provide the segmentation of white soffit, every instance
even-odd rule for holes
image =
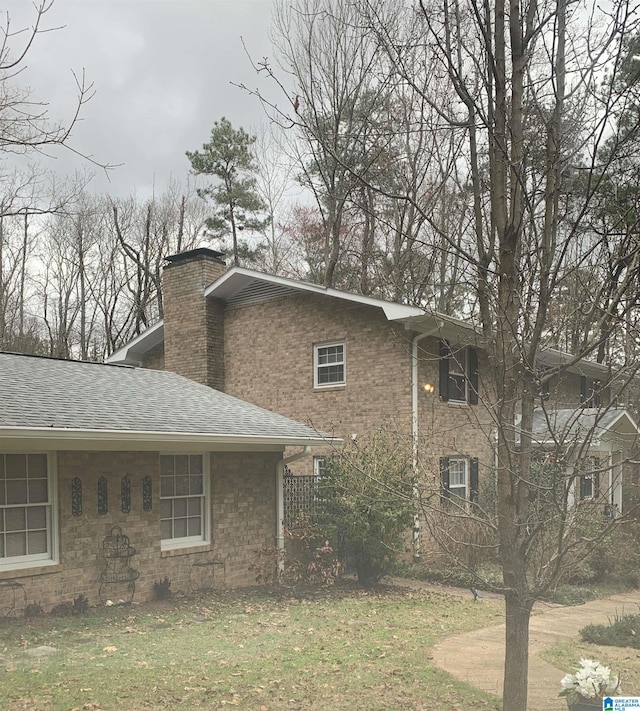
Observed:
[[[310,283],[262,273],[235,266],[205,290],[205,297],[221,298],[231,305],[250,303],[296,294],[302,292],[318,294],[359,304],[366,305],[382,309],[388,320],[394,320],[424,315],[424,311],[419,308],[355,294]]]

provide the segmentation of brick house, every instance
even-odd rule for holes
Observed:
[[[164,318],[114,354],[108,362],[167,369],[335,435],[347,443],[385,426],[408,434],[417,447],[423,471],[431,472],[448,494],[473,499],[480,483],[493,464],[492,373],[478,333],[470,323],[423,309],[354,294],[239,267],[227,269],[219,253],[203,248],[167,258],[163,286]],[[565,425],[580,419],[591,407],[609,403],[609,368],[593,362],[569,363],[570,355],[549,349],[540,357],[540,368],[559,373],[539,394],[547,412],[562,411]],[[628,412],[615,407],[590,445],[590,455],[610,464],[599,478],[599,491],[583,483],[575,497],[603,495],[621,511],[624,500],[635,501],[637,474],[626,460],[638,429]],[[313,469],[319,475],[330,447],[315,452]],[[296,473],[310,472],[311,462],[301,460],[291,467]],[[543,450],[551,440],[542,438],[539,443]],[[576,428],[565,431],[575,439]]]
[[[249,569],[257,549],[274,545],[282,516],[281,484],[286,446],[307,452],[311,446],[327,442],[322,433],[170,372],[0,353],[0,608],[5,614],[35,602],[45,608],[86,595],[92,605],[107,599],[150,599],[154,583],[169,577],[172,591],[218,586],[254,585],[256,576]]]

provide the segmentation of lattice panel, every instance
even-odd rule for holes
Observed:
[[[316,478],[312,475],[297,476],[285,474],[283,479],[284,499],[284,522],[286,526],[289,526],[299,518],[301,514],[310,514],[314,512],[317,501],[316,498]]]

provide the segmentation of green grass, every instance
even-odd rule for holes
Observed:
[[[475,605],[470,598],[436,592],[386,589],[371,593],[343,586],[297,598],[284,598],[261,591],[226,593],[199,600],[174,599],[130,607],[100,608],[78,617],[7,620],[0,625],[0,662],[6,673],[0,674],[0,697],[3,709],[65,710],[76,709],[124,711],[138,709],[238,708],[273,711],[277,709],[388,710],[435,708],[496,709],[496,699],[470,688],[429,664],[429,649],[434,643],[450,635],[499,622],[500,603],[488,600]],[[50,656],[37,658],[27,652],[43,644],[58,650]]]

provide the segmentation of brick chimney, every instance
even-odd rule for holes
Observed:
[[[204,299],[204,289],[226,272],[226,265],[222,253],[203,247],[167,257],[163,275],[164,341],[165,369],[177,373],[197,382],[219,390],[224,390],[224,302],[218,299]]]

